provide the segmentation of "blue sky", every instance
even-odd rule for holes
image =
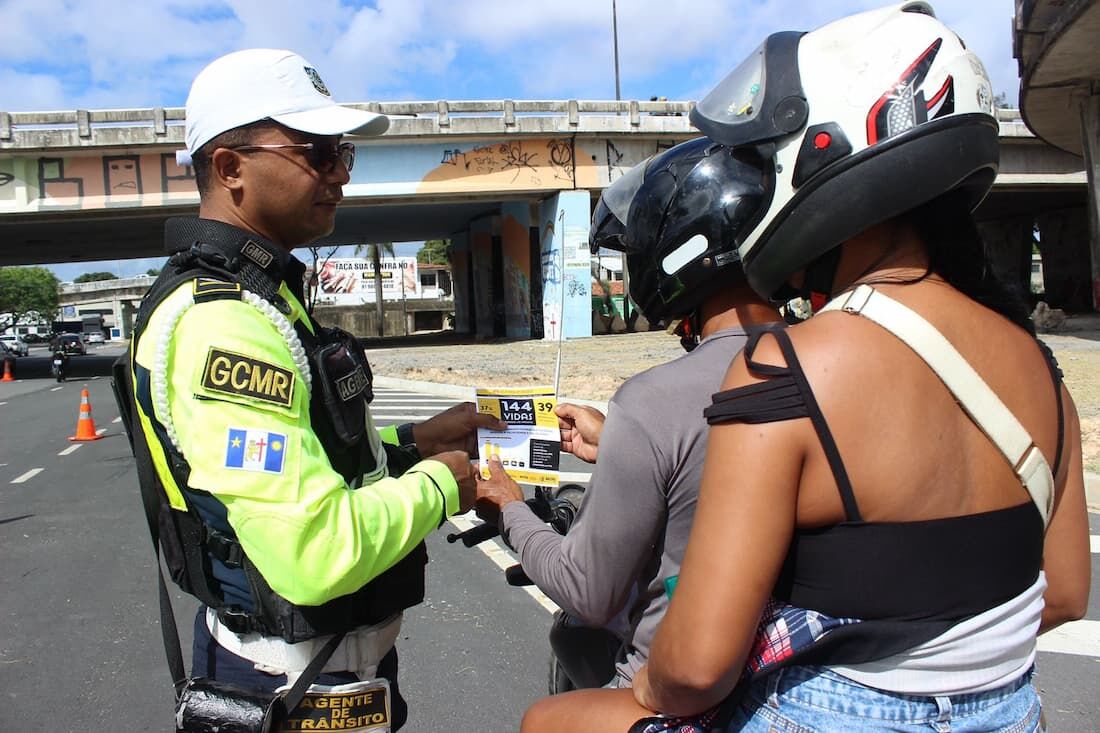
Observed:
[[[236,49],[261,46],[291,48],[311,60],[339,101],[466,99],[614,99],[615,93],[610,0],[309,0],[0,0],[0,111],[183,106],[192,76],[213,58]],[[621,97],[645,100],[656,94],[674,100],[697,100],[769,33],[780,30],[809,30],[830,20],[884,4],[879,0],[617,0]],[[987,65],[995,91],[1015,101],[1018,90],[1017,65],[1011,54],[1012,0],[944,0],[932,3],[941,18],[959,33]],[[134,261],[118,265],[124,275],[144,271],[150,264]],[[84,271],[93,263],[66,266],[66,278]]]

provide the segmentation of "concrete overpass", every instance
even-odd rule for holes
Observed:
[[[1018,61],[1021,80],[1020,105],[1026,123],[1041,139],[1059,148],[1084,157],[1088,180],[1088,201],[1085,211],[1087,227],[1076,221],[1071,224],[1077,239],[1088,242],[1087,259],[1080,260],[1081,264],[1090,263],[1091,297],[1093,307],[1100,308],[1100,47],[1096,43],[1100,30],[1100,2],[1096,0],[1017,0],[1013,27],[1014,54]]]
[[[141,300],[154,280],[151,276],[145,275],[132,278],[115,279],[82,283],[62,283],[59,296],[59,306],[63,312],[71,307],[76,318],[83,315],[98,314],[104,316],[104,325],[112,331],[118,330],[117,335],[122,338],[128,338],[132,330],[133,320]]]
[[[585,241],[592,200],[605,185],[651,154],[699,134],[688,123],[689,102],[507,101],[376,103],[354,105],[393,116],[393,125],[385,136],[360,141],[359,155],[333,237],[339,244],[448,237],[452,240],[457,327],[489,335],[555,337],[563,322],[566,336],[588,335],[590,326],[589,257]],[[8,114],[0,112],[0,265],[140,257],[160,254],[163,219],[169,216],[194,213],[198,204],[191,170],[176,166],[173,152],[183,146],[183,110],[179,108]],[[1086,181],[1081,158],[1038,141],[1013,110],[1001,110],[1002,168],[993,192],[979,213],[1006,272],[1023,279],[1029,271],[1031,234],[1035,219],[1051,211],[1084,211]]]

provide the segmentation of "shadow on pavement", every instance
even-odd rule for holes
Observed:
[[[67,379],[77,380],[97,376],[111,376],[111,366],[118,357],[105,355],[83,356],[75,355],[70,357],[69,365],[66,375]],[[16,379],[36,379],[40,378],[53,379],[51,372],[52,356],[28,356],[15,358],[12,377]]]

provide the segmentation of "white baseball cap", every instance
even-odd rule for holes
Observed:
[[[214,137],[235,128],[269,118],[291,129],[314,135],[354,134],[369,136],[382,134],[388,129],[389,120],[386,116],[345,107],[336,103],[315,68],[302,56],[287,50],[265,49],[247,49],[222,56],[209,64],[194,78],[186,104],[186,151],[177,152],[177,159],[189,158]]]

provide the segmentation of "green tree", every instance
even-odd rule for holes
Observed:
[[[320,282],[320,272],[338,250],[338,245],[325,248],[318,246],[311,246],[307,248],[311,255],[312,263],[306,274],[307,279],[304,285],[304,292],[306,299],[305,307],[308,313],[312,315],[316,304],[316,300]]]
[[[393,257],[395,253],[392,242],[372,243],[357,245],[354,254],[359,255],[366,252],[373,265],[375,294],[379,337],[384,337],[384,311],[382,285],[381,258],[383,254]]]
[[[116,274],[109,272],[89,272],[78,276],[72,281],[75,283],[83,283],[119,279]]]
[[[145,274],[150,276],[157,277],[160,273],[162,268],[149,268]]]
[[[0,267],[0,330],[4,330],[14,325],[25,322],[29,315],[39,319],[52,320],[57,313],[59,300],[58,281],[54,274],[44,267]]]
[[[416,257],[418,263],[435,264],[449,264],[450,260],[450,240],[440,239],[434,239],[430,240],[426,240],[418,251]]]

